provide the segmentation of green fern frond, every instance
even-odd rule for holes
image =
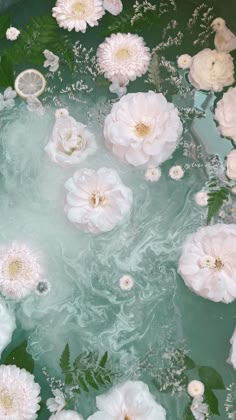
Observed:
[[[214,217],[216,216],[222,206],[224,201],[228,199],[229,194],[229,190],[225,187],[221,187],[220,189],[213,191],[209,192],[208,195],[208,208],[207,223],[209,224],[213,218]]]
[[[70,349],[68,344],[67,343],[61,355],[60,360],[60,367],[64,373],[70,370]]]

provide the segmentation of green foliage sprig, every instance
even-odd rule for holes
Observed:
[[[230,190],[231,189],[226,186],[219,186],[219,181],[215,178],[208,183],[208,187],[210,188],[210,192],[208,192],[208,206],[207,223],[209,224],[216,215],[217,215],[225,200],[228,200],[228,198],[230,194]]]

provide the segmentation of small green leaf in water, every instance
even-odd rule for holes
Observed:
[[[28,372],[33,373],[34,369],[34,361],[32,357],[27,351],[27,340],[21,343],[21,344],[11,351],[3,362],[3,364],[8,365],[16,365],[17,367],[26,369]]]
[[[103,355],[99,363],[99,366],[103,368],[104,368],[107,362],[108,358],[108,352],[106,351]]]
[[[204,395],[206,403],[209,405],[210,411],[212,415],[220,415],[218,404],[218,400],[217,398],[211,389],[207,387],[205,387],[205,390]]]
[[[70,351],[68,343],[67,343],[61,355],[60,360],[60,366],[63,372],[70,370]]]
[[[214,389],[225,389],[225,388],[222,377],[221,376],[214,368],[205,366],[201,366],[198,370],[198,373],[201,380],[207,388]]]

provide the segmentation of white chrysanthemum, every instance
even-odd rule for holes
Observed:
[[[209,412],[209,408],[208,404],[203,402],[203,397],[201,396],[199,396],[194,398],[190,407],[192,414],[195,420],[205,420],[208,418]]]
[[[131,290],[134,284],[134,282],[133,278],[129,275],[123,275],[119,280],[119,284],[121,289],[124,290]]]
[[[196,397],[202,396],[204,393],[204,389],[205,391],[204,385],[201,381],[197,380],[192,380],[188,385],[188,393],[191,397],[195,398]]]
[[[146,180],[151,182],[155,182],[159,180],[161,176],[161,169],[158,167],[151,166],[149,167],[148,167],[145,173],[145,178]]]
[[[132,203],[132,191],[124,185],[115,170],[103,167],[96,171],[91,169],[82,169],[78,171],[66,182],[65,186],[68,191],[66,202],[65,211],[69,220],[73,223],[80,229],[86,232],[97,233],[111,231],[117,224],[121,223],[130,210]]]
[[[218,224],[201,228],[195,233],[190,235],[184,243],[182,255],[179,262],[178,272],[183,278],[186,285],[197,294],[203,297],[211,300],[217,302],[221,301],[227,303],[232,302],[236,297],[236,225],[232,224]]]
[[[56,19],[60,27],[61,27],[70,31],[74,29],[77,32],[81,31],[81,32],[85,33],[88,25],[92,27],[98,25],[98,21],[103,15],[105,13],[102,0],[57,0],[56,5],[52,10],[52,14]]]
[[[51,137],[45,148],[45,150],[52,161],[63,166],[77,165],[86,159],[90,155],[95,153],[97,148],[94,135],[89,130],[86,125],[76,121],[75,119],[68,115],[68,110],[61,109],[56,111],[56,120]]]
[[[184,171],[180,165],[176,165],[176,166],[171,167],[169,171],[169,175],[173,180],[177,180],[177,181],[181,179],[184,175]]]
[[[49,398],[46,402],[47,407],[49,411],[53,413],[63,411],[61,410],[65,407],[66,403],[64,395],[60,390],[61,389],[54,389],[56,390],[52,390],[52,392],[54,396],[53,398]]]
[[[8,28],[6,32],[6,36],[7,40],[14,41],[17,39],[20,34],[20,32],[17,28],[13,27],[9,27],[11,28]]]
[[[177,60],[177,64],[179,68],[183,69],[187,69],[191,67],[192,59],[192,57],[191,56],[187,54],[182,54],[184,55],[179,56]]]
[[[13,314],[9,311],[3,299],[1,297],[0,300],[0,358],[2,352],[7,346],[11,341],[12,337],[12,334],[15,329],[16,325],[15,322],[15,318]]]
[[[114,104],[110,114],[105,118],[104,133],[107,147],[122,159],[135,166],[144,165],[158,165],[170,157],[174,151],[180,139],[182,132],[182,124],[178,115],[178,111],[172,103],[168,103],[164,96],[151,91],[144,93],[134,93],[123,96],[120,101]]]
[[[115,420],[119,419],[130,420],[166,420],[166,413],[163,407],[155,401],[146,384],[140,381],[128,381],[123,384],[116,386],[107,393],[96,397],[96,404],[99,411],[88,418],[88,420]]]
[[[9,246],[1,247],[0,250],[0,292],[6,297],[14,299],[21,299],[25,297],[35,290],[42,277],[42,269],[39,260],[39,256],[36,254],[29,248],[23,244],[13,243]]]
[[[104,73],[104,76],[111,81],[116,80],[121,85],[125,85],[146,73],[150,62],[151,57],[149,48],[145,46],[143,38],[137,35],[131,34],[130,33],[126,34],[116,33],[118,34],[113,34],[100,45],[97,51],[97,61],[101,72]]]
[[[231,88],[226,92],[225,92],[221,100],[217,102],[217,105],[215,110],[215,114],[214,118],[218,123],[218,129],[220,133],[224,136],[228,137],[236,143],[236,121],[235,117],[236,113],[236,88]]]
[[[194,198],[197,205],[201,207],[204,207],[208,205],[208,195],[206,191],[199,191],[199,192],[195,194]]]
[[[233,60],[230,54],[224,52],[220,52],[213,50],[207,48],[201,51],[193,57],[188,78],[191,84],[197,89],[209,91],[213,90],[217,92],[221,91],[224,87],[232,85],[234,82],[234,67]]]
[[[0,419],[9,420],[33,420],[37,418],[37,412],[40,408],[39,403],[41,399],[39,395],[40,393],[40,386],[34,382],[34,376],[32,375],[24,369],[20,369],[13,365],[0,365]]]
[[[77,411],[69,410],[62,410],[61,412],[51,415],[48,420],[83,420],[83,417],[76,412]]]

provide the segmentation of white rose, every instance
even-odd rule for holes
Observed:
[[[225,93],[224,93],[223,97],[217,104],[215,111],[215,118],[219,125],[218,129],[222,135],[231,138],[236,143],[236,117],[235,119],[236,111],[236,88],[231,88]]]
[[[228,154],[227,159],[227,174],[228,178],[233,179],[231,180],[236,180],[236,150],[233,150]]]
[[[215,50],[208,49],[204,49],[197,54],[193,57],[191,66],[188,78],[190,82],[196,89],[205,90],[212,90],[218,92],[222,90],[225,86],[229,86],[234,83],[234,67],[233,60],[230,54],[223,52],[219,52]]]
[[[6,34],[6,38],[11,41],[13,41],[17,39],[20,33],[20,32],[17,28],[13,27],[11,27],[7,29]]]
[[[188,385],[188,393],[191,397],[195,398],[194,397],[202,396],[204,393],[204,384],[200,381],[196,380],[192,380]]]

